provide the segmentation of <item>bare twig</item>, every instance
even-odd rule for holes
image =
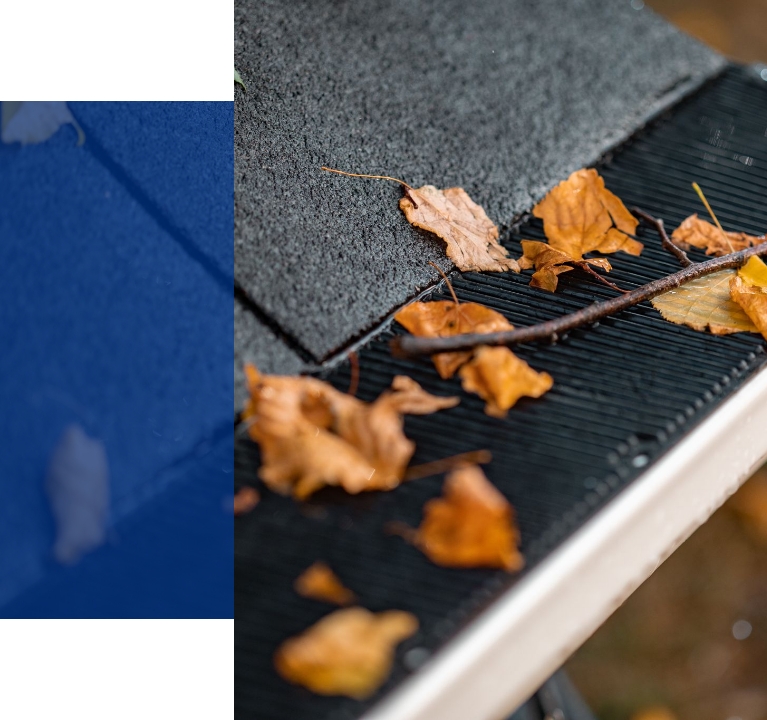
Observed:
[[[452,285],[451,281],[445,273],[437,264],[429,260],[429,264],[434,267],[443,278],[456,305],[460,304]]]
[[[586,261],[582,262],[574,262],[573,264],[593,277],[606,286],[621,293],[625,293],[629,292],[612,283],[593,269]]]
[[[359,382],[359,360],[356,352],[350,352],[347,357],[350,363],[350,383],[346,393],[354,397],[357,393]]]
[[[514,330],[483,334],[474,333],[440,338],[417,337],[408,335],[395,338],[391,341],[392,353],[397,357],[404,357],[472,349],[478,345],[510,345],[555,339],[570,330],[593,323],[676,288],[690,281],[722,270],[741,267],[752,256],[767,256],[767,242],[759,245],[704,262],[695,263],[676,273],[648,283],[632,291],[609,300],[593,304],[573,313],[535,325]]]
[[[406,470],[404,480],[410,480],[419,479],[467,465],[473,465],[486,464],[492,461],[492,456],[490,452],[486,450],[479,450],[463,453],[434,461],[412,466]]]
[[[683,267],[688,267],[694,264],[685,251],[683,250],[672,241],[666,232],[664,223],[662,219],[658,219],[636,207],[631,207],[630,212],[655,229],[661,238],[662,246],[677,258],[677,259]]]

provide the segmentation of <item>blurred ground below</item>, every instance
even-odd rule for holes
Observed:
[[[767,62],[767,0],[646,0],[644,3],[689,34],[734,60],[745,63]],[[631,5],[641,4],[642,0],[634,0]]]
[[[645,720],[665,720],[669,712],[681,720],[764,720],[767,716],[767,467],[761,470],[648,579],[572,658],[566,669],[600,720],[624,720],[635,717]],[[666,708],[666,714],[647,713],[652,708]]]
[[[767,468],[763,469],[666,561],[572,658],[566,669],[598,717],[603,720],[767,720]],[[648,0],[646,4],[688,33],[735,60],[746,63],[767,62],[767,0]]]

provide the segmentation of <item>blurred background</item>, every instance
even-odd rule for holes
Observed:
[[[767,720],[767,467],[761,470],[646,581],[645,583],[569,661],[567,671],[600,720]],[[747,63],[767,63],[767,0],[646,0],[645,4],[688,33],[736,61]]]
[[[744,63],[767,62],[767,0],[644,0],[643,4],[650,7],[683,30],[713,48],[733,59]],[[633,0],[632,5],[642,4],[642,0]]]

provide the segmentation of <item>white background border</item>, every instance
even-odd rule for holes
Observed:
[[[0,718],[7,720],[164,720],[209,720],[233,718],[234,713],[233,679],[234,673],[233,620],[0,620]]]
[[[233,83],[234,6],[232,0],[132,0],[125,2],[83,0],[9,0],[0,6],[0,100],[78,101],[82,100],[233,101]]]

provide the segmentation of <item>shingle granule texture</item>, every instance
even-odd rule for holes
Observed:
[[[235,10],[235,63],[248,88],[235,91],[235,278],[251,299],[317,360],[346,343],[438,277],[428,260],[447,268],[442,242],[410,227],[396,205],[401,191],[394,183],[346,178],[322,172],[320,166],[400,177],[412,185],[462,186],[499,226],[530,207],[569,172],[591,163],[649,118],[722,68],[723,60],[646,9],[635,11],[628,2],[597,0],[413,0],[333,2],[329,0],[238,0]]]
[[[243,367],[245,363],[252,363],[262,372],[270,374],[288,375],[299,374],[305,365],[301,358],[289,349],[274,333],[243,306],[239,301],[235,300],[234,305],[234,405],[235,412],[241,410],[247,397]]]

